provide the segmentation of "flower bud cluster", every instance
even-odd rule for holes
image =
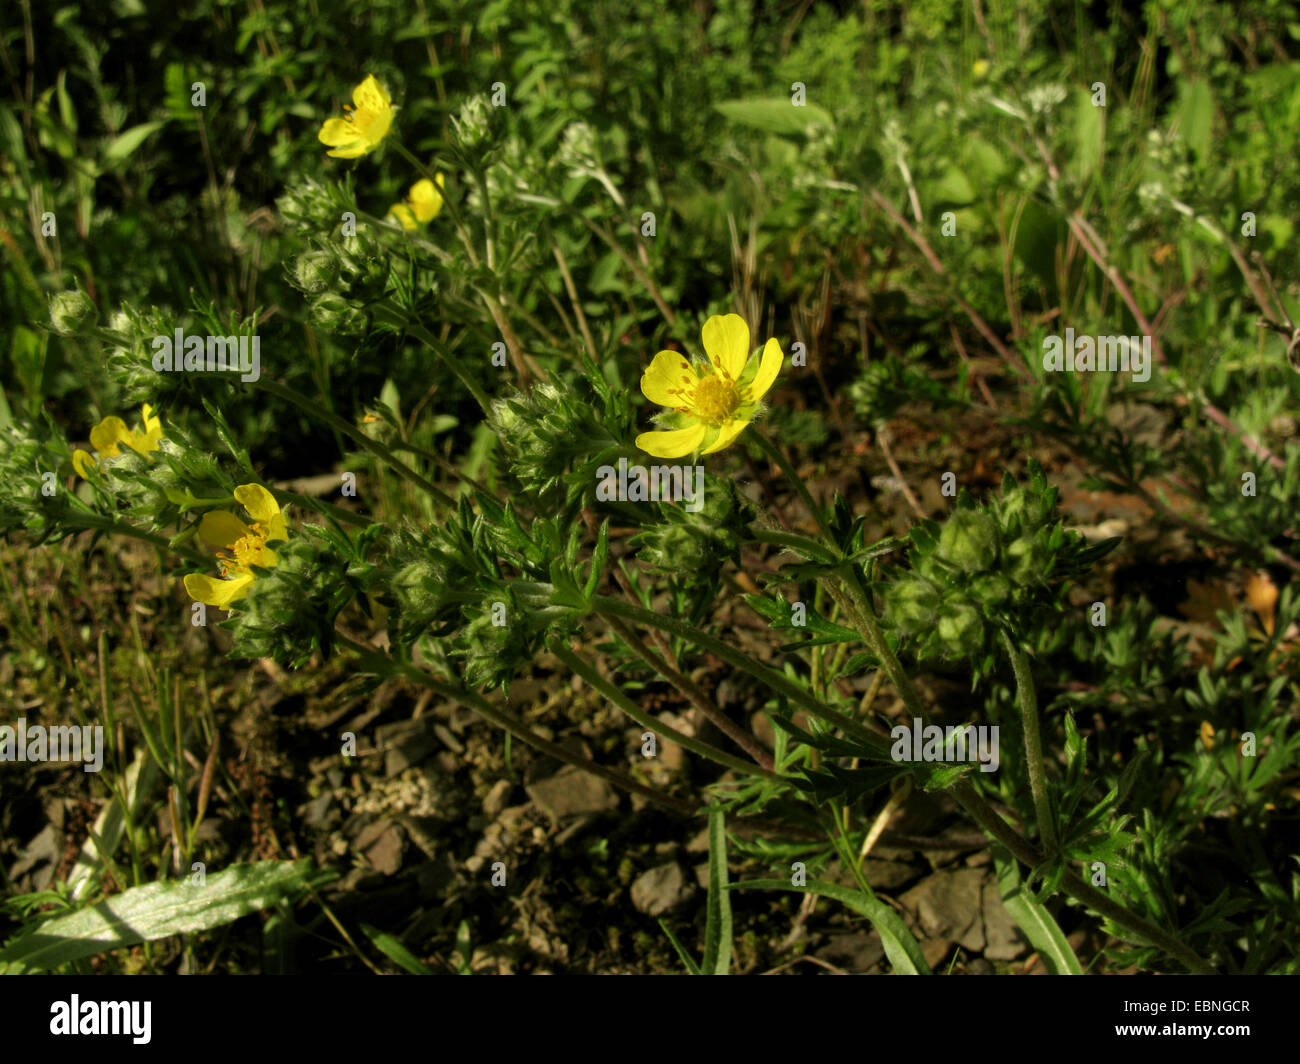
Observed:
[[[1057,488],[1049,488],[1041,467],[1031,461],[1029,484],[1016,484],[1008,473],[999,496],[980,507],[963,491],[956,508],[942,524],[931,521],[913,529],[912,570],[894,580],[885,595],[885,620],[901,635],[912,641],[918,658],[974,658],[992,649],[999,627],[1016,633],[1031,624],[1035,612],[1060,608],[1065,578],[1075,575],[1113,547],[1116,540],[1089,547],[1079,534],[1066,531],[1056,517]]]

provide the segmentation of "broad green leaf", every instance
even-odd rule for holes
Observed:
[[[731,121],[760,131],[782,134],[803,133],[810,125],[819,124],[833,126],[831,115],[823,109],[812,104],[797,106],[787,97],[755,98],[726,101],[714,104],[714,108]]]
[[[1059,926],[1045,908],[1034,900],[1027,890],[1021,887],[1018,868],[1014,859],[1000,847],[995,846],[993,850],[998,876],[1000,893],[1007,912],[1037,951],[1051,974],[1082,975],[1082,969]]]
[[[918,942],[896,911],[884,903],[859,891],[819,880],[811,880],[803,887],[794,886],[782,879],[759,879],[735,884],[728,889],[756,888],[784,890],[822,895],[839,901],[866,917],[880,935],[886,955],[896,973],[909,975],[932,974]]]
[[[1091,94],[1081,90],[1075,96],[1075,115],[1073,135],[1074,143],[1074,162],[1075,170],[1081,178],[1090,176],[1101,162],[1104,143],[1102,121],[1103,109],[1092,104]]]
[[[1184,81],[1181,87],[1178,112],[1183,138],[1200,161],[1204,161],[1210,147],[1214,112],[1214,103],[1208,83],[1204,80]]]
[[[199,932],[218,927],[265,908],[306,888],[310,861],[291,862],[267,861],[236,865],[209,877],[202,887],[186,880],[157,882],[133,888],[73,914],[54,918],[0,948],[0,963],[16,963],[31,971],[49,970],[72,961],[111,950],[177,934]]]
[[[165,123],[161,121],[152,121],[135,126],[118,135],[105,147],[103,160],[106,167],[111,167],[126,160],[148,136],[160,129]]]

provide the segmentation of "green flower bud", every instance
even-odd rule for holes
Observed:
[[[951,571],[933,554],[928,554],[919,558],[914,564],[914,569],[917,574],[938,587],[946,587],[951,577]]]
[[[588,507],[595,501],[598,478],[594,469],[586,469],[593,457],[617,442],[600,420],[593,404],[578,394],[571,385],[538,384],[527,392],[516,392],[494,402],[487,418],[500,440],[510,472],[543,510],[559,505],[565,497],[582,498]]]
[[[78,336],[96,321],[98,315],[95,304],[86,293],[78,289],[58,293],[51,298],[49,307],[51,327],[59,336]]]
[[[983,622],[980,612],[975,606],[963,601],[945,604],[939,617],[936,629],[937,639],[949,656],[973,655],[979,651],[983,642]]]
[[[338,280],[338,270],[334,257],[327,251],[308,251],[299,256],[294,262],[294,282],[304,292],[311,295],[318,295],[329,289]]]
[[[972,573],[991,568],[996,563],[998,547],[998,529],[992,517],[980,510],[957,510],[949,517],[940,534],[937,552],[939,557],[965,572]]]
[[[328,293],[316,299],[310,307],[312,321],[321,328],[345,335],[355,334],[363,331],[367,323],[367,315],[365,310],[336,294]]]
[[[452,117],[455,143],[464,151],[472,151],[487,137],[489,130],[489,112],[487,103],[480,94],[469,98],[462,104],[459,114]]]
[[[674,504],[660,505],[658,515],[664,523],[646,526],[630,543],[638,549],[641,559],[658,571],[686,576],[701,573],[711,576],[719,572],[728,561],[739,563],[740,549],[749,537],[748,529],[755,516],[754,508],[737,489],[733,480],[706,477],[696,483],[698,511],[694,512]]]
[[[1040,544],[1036,536],[1023,536],[1013,541],[1006,549],[1007,570],[1012,580],[1019,585],[1024,586],[1042,582],[1050,557],[1046,547]]]
[[[61,463],[58,455],[53,452],[24,425],[16,423],[0,431],[0,480],[6,487],[0,494],[0,537],[7,537],[13,532],[24,530],[38,542],[48,539],[56,541],[75,531],[62,524],[69,509],[69,493],[59,477],[49,475],[57,472]]]
[[[1044,524],[1051,515],[1053,500],[1045,493],[1033,491],[1017,485],[1015,489],[1003,495],[997,506],[1003,531],[1009,530],[1014,522],[1018,521],[1018,531],[1031,534]]]
[[[970,593],[976,600],[987,608],[1003,604],[1010,598],[1013,589],[1010,581],[1000,573],[989,573],[980,575],[973,580],[970,586]]]
[[[583,121],[577,121],[566,127],[556,154],[556,159],[559,164],[572,174],[586,173],[598,167],[595,133],[591,126]]]
[[[339,233],[344,213],[357,211],[350,187],[341,184],[323,183],[310,177],[294,176],[284,194],[277,199],[277,207],[286,220],[306,237],[315,237],[323,233]]]
[[[236,611],[221,626],[233,631],[232,654],[243,658],[268,657],[287,667],[299,668],[318,650],[329,656],[334,640],[334,620],[342,608],[354,597],[356,590],[349,578],[347,560],[316,537],[293,529],[287,542],[274,544],[277,566],[259,572],[245,597],[236,604]]]
[[[158,406],[169,406],[174,396],[185,387],[189,375],[181,373],[159,373],[153,369],[154,339],[159,336],[170,337],[182,322],[155,308],[143,312],[125,305],[110,318],[110,329],[119,343],[110,350],[104,362],[108,377],[119,388],[119,403],[131,406],[145,402]]]
[[[927,580],[913,577],[904,579],[893,585],[886,598],[887,616],[902,632],[912,634],[928,629],[933,625],[936,612],[940,604],[939,590]]]

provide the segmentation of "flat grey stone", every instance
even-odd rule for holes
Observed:
[[[982,952],[985,946],[982,912],[982,884],[985,876],[982,870],[962,868],[933,874],[900,897],[901,904],[916,916],[919,926],[927,938],[954,940],[969,952]]]
[[[385,774],[389,779],[398,776],[406,769],[421,762],[440,747],[439,741],[429,723],[422,721],[405,721],[384,725],[376,729],[376,746],[385,752]]]
[[[548,817],[557,822],[570,817],[594,814],[611,810],[618,805],[618,796],[609,784],[597,777],[571,766],[566,766],[553,776],[528,785],[525,789],[531,799]]]
[[[632,901],[637,910],[649,916],[655,916],[667,911],[684,901],[688,895],[684,876],[681,867],[674,861],[649,870],[636,879],[630,889]]]

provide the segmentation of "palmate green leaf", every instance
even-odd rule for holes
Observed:
[[[193,885],[187,880],[157,882],[133,888],[80,911],[48,921],[0,949],[0,964],[12,964],[29,971],[46,971],[75,960],[123,947],[178,934],[204,931],[227,924],[293,896],[306,887],[312,862],[305,860],[294,862],[266,861],[236,865],[208,877],[204,886]]]
[[[1021,887],[1019,871],[1014,859],[1001,847],[995,846],[993,850],[1003,904],[1010,916],[1037,951],[1051,974],[1082,975],[1082,969],[1059,926],[1047,910],[1037,902]]]
[[[932,973],[919,944],[897,912],[888,905],[857,890],[818,880],[811,880],[802,888],[780,879],[747,880],[733,885],[728,889],[774,889],[821,895],[840,901],[868,919],[881,938],[886,955],[896,973],[911,975]]]

